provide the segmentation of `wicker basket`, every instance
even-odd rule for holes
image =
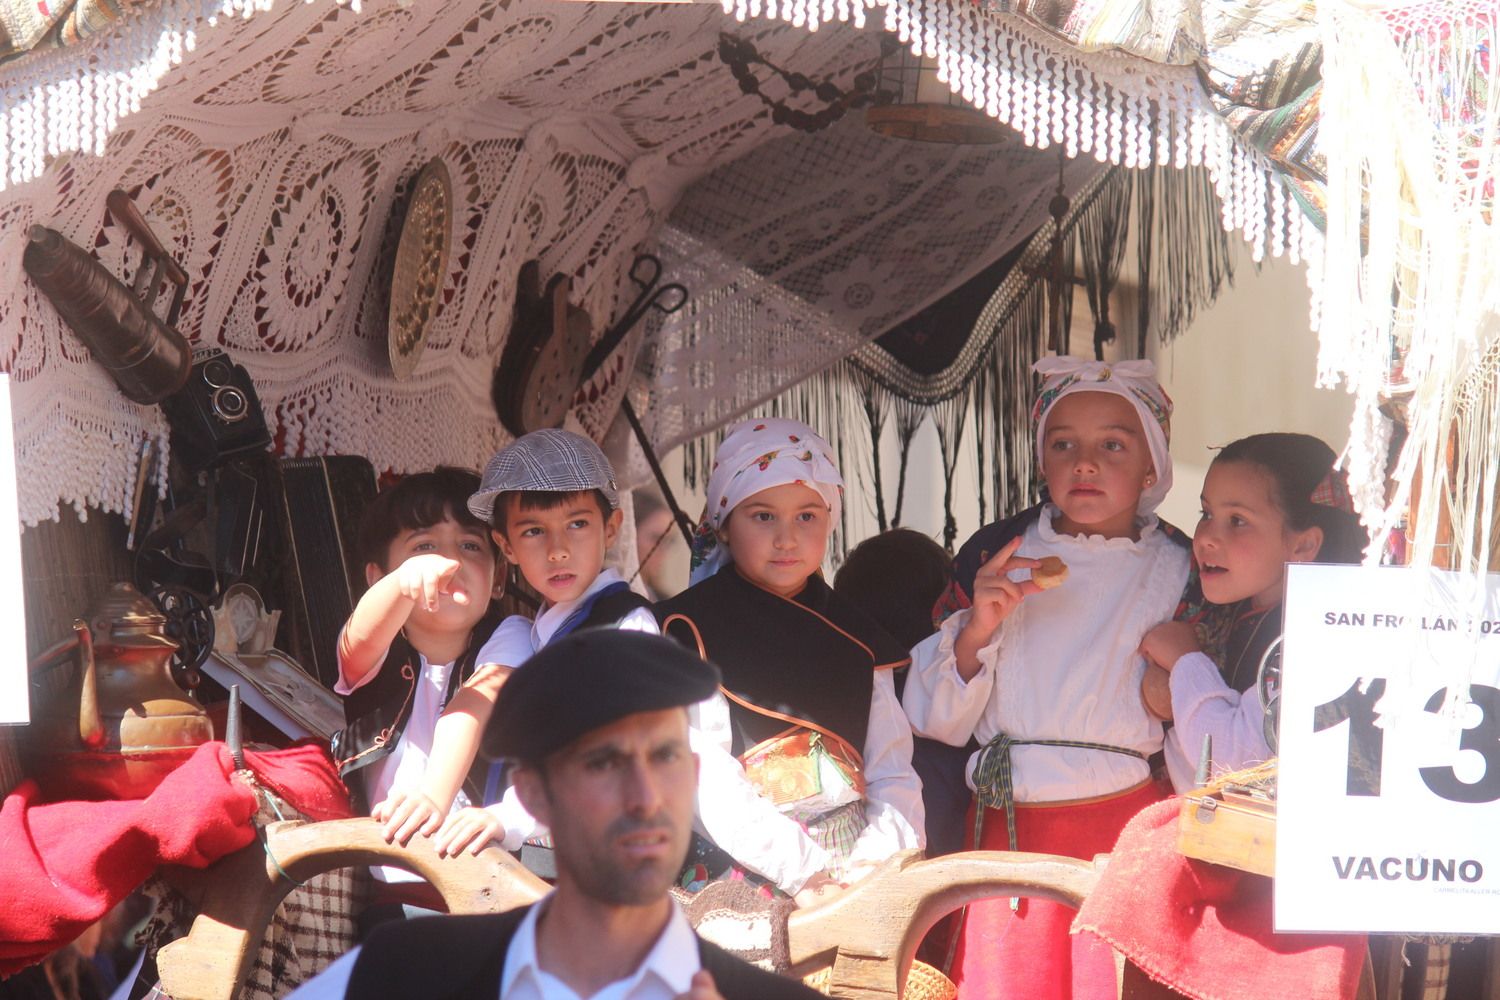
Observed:
[[[903,994],[904,1000],[957,1000],[957,986],[936,968],[920,961],[914,961],[908,973]],[[806,985],[827,995],[832,977],[832,966],[805,976],[803,980]]]

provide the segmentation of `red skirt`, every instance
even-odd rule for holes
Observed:
[[[1117,995],[1115,964],[1110,947],[1091,935],[1070,936],[1068,932],[1076,910],[1041,898],[1023,898],[1014,912],[1007,897],[971,902],[966,910],[953,968],[961,1000],[1111,1000]],[[1149,781],[1115,796],[1073,804],[1016,805],[1017,850],[1089,859],[1111,850],[1125,824],[1143,809],[1166,796],[1156,783]],[[1004,812],[987,809],[979,849],[1005,851],[1008,847]],[[972,848],[973,805],[970,806],[966,848]]]

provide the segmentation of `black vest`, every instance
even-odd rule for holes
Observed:
[[[674,598],[658,603],[656,611],[666,633],[696,651],[692,628],[670,616],[679,614],[691,620],[702,638],[707,659],[721,668],[724,689],[760,708],[817,724],[838,734],[862,754],[865,747],[875,670],[909,663],[908,653],[882,628],[833,591],[818,574],[810,577],[802,592],[791,598],[780,597],[744,579],[732,564]],[[787,730],[789,723],[745,708],[730,699],[733,751],[736,755]]]
[[[652,608],[651,600],[629,589],[620,589],[612,592],[602,594],[593,600],[586,615],[571,631],[600,627],[609,627],[617,625],[628,615],[635,610]],[[563,636],[554,633],[551,642]]]
[[[421,656],[402,635],[398,634],[389,647],[384,661],[374,678],[343,698],[347,726],[332,737],[332,755],[339,765],[340,774],[354,795],[356,807],[367,811],[375,804],[368,801],[361,770],[391,754],[410,720],[410,709],[421,668]],[[443,700],[445,706],[466,680],[473,674],[479,652],[495,631],[504,615],[493,609],[474,627],[467,647],[451,671]],[[488,762],[476,761],[465,783],[465,790],[477,805]]]
[[[382,924],[366,941],[353,968],[345,996],[349,1000],[385,1000],[389,998],[422,998],[426,1000],[498,1000],[507,949],[529,906],[497,914],[430,917]],[[821,1000],[822,995],[794,980],[786,979],[750,965],[700,938],[699,953],[701,966],[711,973],[724,1000]]]

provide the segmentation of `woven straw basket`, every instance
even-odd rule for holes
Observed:
[[[956,1000],[957,990],[955,984],[936,968],[920,961],[914,961],[909,971],[903,994],[904,1000]],[[832,978],[832,966],[807,975],[803,980],[806,985],[826,994]]]

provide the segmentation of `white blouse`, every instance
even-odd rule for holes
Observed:
[[[1060,534],[1051,527],[1056,508],[1049,504],[1037,522],[1028,528],[1017,554],[1031,559],[1054,554],[1068,564],[1069,576],[1061,586],[1027,597],[979,652],[980,671],[967,683],[958,675],[953,644],[971,614],[966,610],[950,617],[938,632],[915,647],[903,702],[916,733],[959,747],[975,736],[984,745],[1002,731],[1015,739],[1061,739],[1086,741],[1135,750],[1147,756],[1162,748],[1163,726],[1146,712],[1139,692],[1146,663],[1137,649],[1148,628],[1172,617],[1189,573],[1189,552],[1162,533],[1154,515],[1143,522],[1139,540]],[[1146,761],[1113,752],[1068,747],[1018,746],[1012,749],[1013,794],[1016,802],[1054,802],[1111,794],[1138,784],[1150,775]],[[978,754],[966,767],[971,785]],[[1018,570],[1012,577],[1026,580],[1030,571]]]
[[[1254,689],[1242,695],[1226,684],[1218,667],[1204,652],[1191,652],[1178,659],[1171,673],[1170,692],[1174,721],[1173,729],[1167,734],[1165,752],[1168,769],[1175,790],[1182,793],[1195,787],[1194,778],[1205,734],[1212,736],[1212,760],[1214,774],[1236,770],[1269,760],[1272,754],[1264,736],[1264,712]]]

